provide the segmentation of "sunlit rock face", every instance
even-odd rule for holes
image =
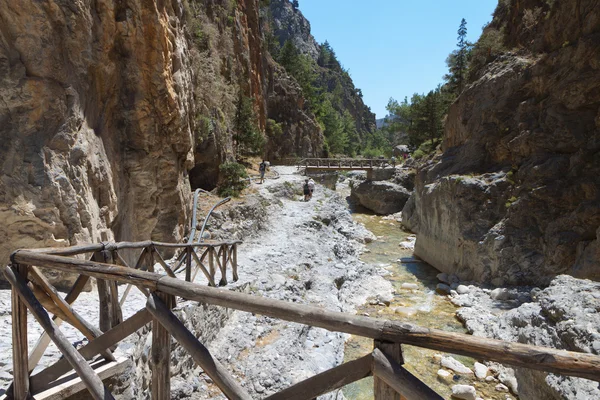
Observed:
[[[181,20],[184,11],[180,2],[151,2],[138,0],[81,2],[66,0],[50,0],[43,2],[1,2],[0,10],[0,154],[0,262],[7,262],[10,251],[20,247],[64,246],[78,243],[135,239],[178,240],[183,236],[190,191],[186,175],[193,165],[192,140],[189,119],[193,105],[187,43]]]
[[[557,274],[564,273],[583,278],[600,279],[600,47],[597,42],[600,31],[600,13],[594,1],[567,1],[551,3],[531,0],[520,3],[519,7],[500,4],[488,29],[503,31],[501,39],[505,49],[519,48],[519,52],[507,52],[486,64],[450,109],[446,123],[442,157],[418,172],[414,197],[408,204],[403,217],[418,234],[415,253],[444,272],[456,272],[464,279],[471,279],[498,284],[546,284]]]

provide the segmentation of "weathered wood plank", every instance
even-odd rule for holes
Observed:
[[[400,392],[393,387],[389,385],[380,377],[374,374],[374,400],[407,400],[406,397],[401,396]],[[398,365],[402,365],[404,362],[400,343],[386,342],[378,340],[374,340],[374,347],[384,354],[388,358],[395,361]]]
[[[137,249],[145,248],[151,246],[170,248],[202,247],[215,246],[219,246],[223,244],[243,243],[241,240],[219,241],[213,241],[209,240],[198,243],[170,243],[150,241],[134,242],[102,243],[81,245],[62,248],[51,248],[29,249],[26,250],[40,254],[46,254],[68,256],[96,252],[108,249],[110,250]]]
[[[411,324],[397,321],[390,321],[330,311],[320,308],[292,303],[202,286],[163,276],[157,284],[158,290],[188,299],[268,316],[336,331],[377,339],[422,347],[469,356],[478,359],[484,359],[516,366],[590,379],[600,382],[600,356],[584,353],[579,353],[490,339],[426,328]]]
[[[156,255],[156,259],[163,268],[169,277],[176,278],[176,276],[172,269],[169,267],[160,254],[155,248],[152,248],[152,253]]]
[[[27,327],[27,308],[25,304],[18,295],[17,289],[13,286],[11,293],[12,331],[12,348],[13,370],[13,395],[15,400],[26,400],[29,395],[29,379],[28,356]],[[15,277],[18,276],[22,279],[27,275],[27,267],[22,265],[15,265],[11,271]],[[6,278],[8,281],[10,277],[5,273]]]
[[[192,281],[192,257],[191,253],[194,252],[194,248],[186,248],[185,251],[185,264],[186,262],[185,271],[185,279],[188,283]]]
[[[214,253],[215,251],[213,247],[209,247],[208,250],[209,269],[209,273],[211,278],[210,281],[215,282],[215,276],[214,257]],[[215,286],[217,285],[213,285],[211,286]]]
[[[197,271],[200,270],[202,271],[208,280],[210,286],[216,286],[213,278],[206,269],[202,262],[198,257],[196,253],[192,249],[191,254],[191,255],[194,259],[197,265]],[[196,274],[195,274],[194,275],[192,281],[196,279],[195,278]]]
[[[111,303],[111,297],[109,285],[106,280],[97,278],[96,280],[99,299],[99,326],[101,331],[104,332],[108,331],[112,327],[113,315],[113,309]],[[94,253],[94,259],[96,262],[107,263],[105,251]]]
[[[239,280],[238,272],[237,253],[237,244],[233,244],[232,247],[232,263],[233,281],[236,282]]]
[[[152,381],[151,390],[152,400],[170,400],[170,365],[171,343],[171,337],[169,331],[162,324],[160,319],[149,310],[154,316],[152,323],[152,340],[151,357]],[[170,309],[172,301],[172,295],[162,294],[151,294],[147,300],[154,299],[155,303],[159,299],[166,309]],[[165,301],[168,305],[164,305]]]
[[[59,316],[81,332],[90,341],[101,335],[101,331],[88,322],[67,303],[38,268],[32,265],[29,269],[30,275],[33,279],[49,297],[52,303],[63,313]],[[107,351],[102,354],[108,361],[115,361],[114,357],[110,351]]]
[[[322,395],[341,388],[349,384],[364,378],[370,376],[374,357],[370,354],[361,358],[343,364],[300,382],[279,392],[265,398],[264,400],[299,400],[312,399]]]
[[[57,347],[73,367],[88,389],[95,400],[100,400],[113,399],[112,395],[104,386],[100,379],[89,365],[85,359],[81,356],[64,335],[52,321],[46,312],[28,287],[25,278],[19,274],[15,274],[11,268],[6,267],[4,271],[7,279],[18,294],[21,299],[42,327],[48,334]]]
[[[26,250],[20,250],[12,254],[15,262],[30,265],[68,272],[74,272],[100,279],[110,280],[114,280],[121,283],[131,283],[135,285],[141,285],[154,290],[156,289],[156,283],[161,277],[160,275],[151,273],[113,265],[78,259],[33,252]]]
[[[29,371],[31,372],[37,366],[51,340],[45,331],[40,337],[29,356]],[[84,275],[80,275],[77,279],[72,287],[65,297],[65,301],[69,304],[72,304],[78,297],[85,287],[91,277]],[[57,326],[61,325],[62,321],[59,317],[54,315],[53,320]]]
[[[219,283],[220,286],[226,286],[228,282],[227,281],[226,270],[227,272],[227,245],[224,245],[220,247],[221,251],[222,261],[220,266],[221,272],[221,279]]]
[[[374,362],[373,367],[373,373],[375,377],[384,381],[389,387],[393,389],[404,398],[408,400],[443,400],[443,397],[438,394],[417,378],[401,366],[390,356],[383,353],[378,349],[375,349],[373,353]],[[378,397],[384,400],[391,399],[391,397]],[[376,392],[375,399],[378,399]]]
[[[86,345],[79,349],[80,354],[87,360],[89,360],[103,351],[111,347],[152,321],[152,315],[145,309],[139,311],[128,319],[97,338],[91,341]],[[31,393],[34,395],[42,391],[51,382],[57,379],[71,369],[70,365],[67,360],[62,359],[31,377]]]
[[[198,364],[208,375],[229,399],[234,399],[251,400],[251,398],[237,382],[231,377],[226,368],[222,366],[218,360],[213,358],[209,352],[170,310],[158,295],[152,294],[148,299],[147,304],[147,308],[154,316],[173,336],[188,352]]]

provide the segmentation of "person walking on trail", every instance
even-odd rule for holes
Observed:
[[[264,160],[260,163],[259,167],[260,179],[260,184],[263,184],[264,180],[264,176],[266,171],[267,165],[266,161]]]
[[[304,200],[305,202],[309,200],[311,195],[309,183],[309,179],[306,179],[304,184],[303,187]]]
[[[395,168],[396,166],[396,157],[393,155],[392,154],[391,161],[392,167]]]
[[[308,181],[309,190],[310,194],[309,195],[309,199],[312,199],[313,194],[315,187],[315,182],[311,177]]]

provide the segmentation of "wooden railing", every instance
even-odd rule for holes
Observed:
[[[38,250],[19,250],[11,256],[12,266],[5,268],[4,274],[12,286],[13,369],[14,382],[9,391],[12,397],[20,400],[41,392],[65,373],[73,368],[96,400],[113,398],[87,360],[99,355],[108,360],[112,358],[111,349],[123,339],[148,323],[152,321],[152,399],[170,399],[170,336],[174,337],[229,399],[251,399],[250,395],[232,377],[226,368],[220,364],[171,311],[176,302],[176,297],[258,314],[373,339],[375,349],[371,354],[326,371],[272,395],[267,399],[311,399],[370,375],[375,377],[375,399],[441,399],[441,397],[402,367],[402,343],[511,365],[600,381],[600,356],[495,340],[425,328],[408,323],[378,319],[330,311],[320,308],[208,287],[174,277],[156,255],[156,247],[176,247],[186,249],[177,260],[184,260],[191,271],[191,258],[201,265],[203,259],[196,254],[196,248],[208,245],[174,245],[152,242],[81,246],[64,249]],[[101,311],[118,306],[116,283],[133,285],[147,295],[147,306],[125,321],[106,314],[99,331],[88,324],[69,307],[85,284],[92,277],[109,289],[100,305]],[[31,312],[65,357],[33,376],[31,361],[27,356],[27,309]],[[81,274],[76,283],[63,300],[37,267]],[[144,269],[141,262],[136,268],[106,263],[112,259],[126,265],[118,255],[119,249],[143,249],[139,258],[152,257],[165,269],[166,275],[153,271],[149,261]],[[57,327],[61,318],[66,320],[90,338],[89,343],[77,351]],[[93,251],[92,260],[67,257]],[[225,250],[224,260],[234,257],[230,250]],[[56,314],[51,320],[46,310]]]
[[[395,167],[388,159],[376,159],[332,158],[307,158],[300,160],[297,164],[298,168],[304,167],[305,168],[332,169],[367,169],[380,168]]]

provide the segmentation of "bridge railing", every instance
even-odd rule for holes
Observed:
[[[349,158],[306,158],[299,161],[297,165],[298,167],[311,168],[334,169],[365,169],[380,168],[395,167],[388,159],[371,159]]]
[[[311,399],[370,375],[375,377],[375,399],[397,399],[398,393],[405,399],[442,399],[437,394],[403,367],[401,344],[417,346],[527,368],[600,381],[600,356],[508,342],[426,328],[403,322],[383,320],[331,311],[321,308],[209,287],[177,278],[152,271],[149,262],[147,270],[111,264],[106,260],[120,260],[111,253],[124,248],[140,248],[149,255],[154,254],[154,248],[162,246],[184,247],[188,253],[207,244],[175,245],[146,242],[143,243],[79,246],[75,248],[44,250],[19,250],[11,256],[12,266],[5,268],[4,273],[12,288],[13,366],[14,381],[10,391],[13,397],[20,400],[44,390],[63,374],[73,368],[96,400],[113,398],[87,360],[100,355],[108,359],[112,357],[111,350],[118,342],[148,323],[152,321],[152,399],[170,399],[170,344],[172,335],[229,399],[251,399],[250,395],[209,352],[171,311],[176,302],[176,297],[263,315],[284,320],[373,339],[375,349],[371,354],[328,370],[272,395],[267,399]],[[147,295],[146,307],[125,321],[114,320],[85,346],[78,350],[64,337],[56,323],[57,316],[80,328],[85,322],[69,308],[77,293],[91,277],[111,288],[100,308],[100,312],[118,303],[113,289],[117,283],[134,285]],[[27,309],[31,312],[65,357],[32,377],[27,342]],[[44,279],[38,267],[81,274],[70,293],[63,300]],[[68,257],[85,251],[95,253],[91,260]],[[57,313],[52,321],[46,310]]]

